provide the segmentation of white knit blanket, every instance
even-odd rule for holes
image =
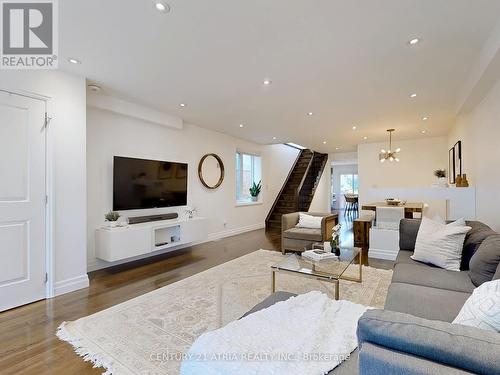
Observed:
[[[275,304],[265,309],[252,314],[242,319],[234,321],[219,329],[205,333],[196,340],[187,354],[181,366],[181,375],[210,375],[233,374],[243,375],[268,374],[285,374],[318,375],[327,373],[345,360],[358,345],[356,336],[357,322],[360,317],[368,308],[345,300],[337,301],[331,299],[321,292],[314,291]]]

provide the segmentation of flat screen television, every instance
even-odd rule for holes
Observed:
[[[187,205],[187,179],[188,165],[184,163],[150,160],[115,156],[113,168],[113,210],[117,211],[124,210],[155,208],[165,207],[182,206]]]

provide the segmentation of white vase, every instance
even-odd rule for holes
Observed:
[[[441,187],[447,187],[449,186],[447,180],[447,178],[445,177],[439,177],[438,180],[438,186]]]
[[[110,228],[115,228],[117,225],[117,221],[107,221],[105,222],[107,227]]]

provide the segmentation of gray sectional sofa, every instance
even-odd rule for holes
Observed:
[[[359,347],[348,360],[329,373],[334,375],[359,374],[500,374],[500,333],[455,324],[451,323],[475,288],[486,281],[500,278],[500,236],[486,225],[479,222],[466,222],[472,229],[465,239],[461,268],[460,272],[446,270],[412,260],[410,257],[413,252],[420,221],[412,219],[403,219],[400,225],[400,251],[395,263],[393,277],[389,290],[384,310],[370,310],[362,316],[358,323],[358,333]],[[256,306],[245,315],[249,314],[291,297],[291,293],[277,292]]]

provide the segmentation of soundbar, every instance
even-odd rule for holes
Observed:
[[[166,213],[168,214],[153,215],[147,216],[133,217],[129,217],[129,224],[136,224],[149,222],[167,220],[177,219],[179,215],[177,214],[179,213]]]

